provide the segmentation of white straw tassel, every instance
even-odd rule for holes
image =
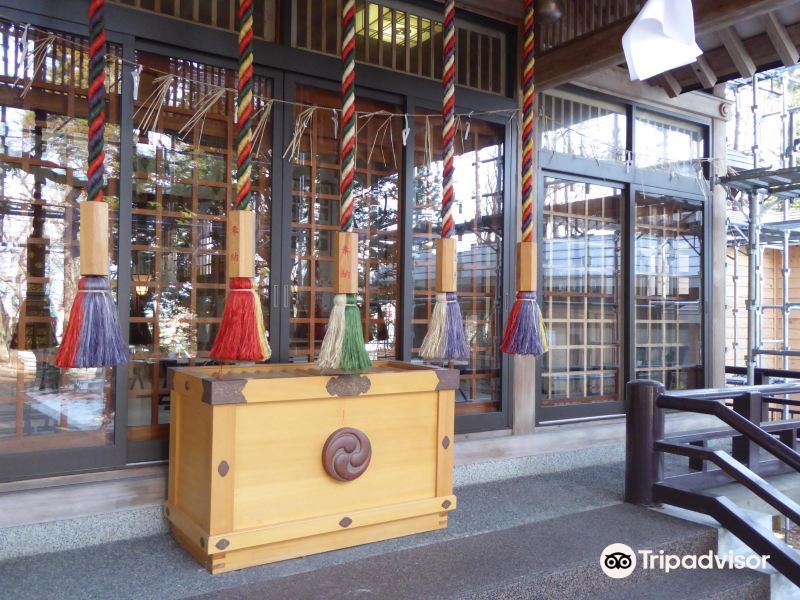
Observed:
[[[336,294],[334,297],[334,305],[331,311],[326,331],[317,360],[317,363],[320,369],[338,369],[341,363],[341,354],[345,330],[345,318],[346,294]]]
[[[433,310],[427,333],[423,341],[420,353],[423,358],[427,360],[432,360],[441,359],[443,352],[443,345],[446,333],[447,311],[447,293],[436,293],[436,301]]]

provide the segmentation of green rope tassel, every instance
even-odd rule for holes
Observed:
[[[363,371],[371,367],[371,363],[365,347],[360,311],[357,305],[356,295],[348,294],[346,298],[344,335],[342,341],[341,360],[339,368],[344,371]]]

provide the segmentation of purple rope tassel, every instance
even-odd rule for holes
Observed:
[[[548,345],[541,312],[536,299],[536,292],[518,292],[517,297],[511,312],[501,347],[502,351],[506,353],[539,356],[548,351]]]
[[[82,302],[83,310],[83,318],[80,336],[80,343],[75,359],[75,367],[82,368],[114,366],[128,361],[128,349],[122,337],[117,321],[117,308],[111,295],[108,277],[99,276],[84,276],[85,292],[80,292],[76,301]]]
[[[457,298],[457,293],[449,292],[447,295],[447,313],[445,331],[445,335],[442,343],[443,347],[442,360],[450,360],[465,359],[469,357],[469,347],[466,341],[461,310]]]

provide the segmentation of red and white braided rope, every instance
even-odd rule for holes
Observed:
[[[346,0],[343,6],[342,25],[342,41],[341,58],[343,66],[342,83],[342,118],[340,152],[341,169],[340,182],[340,230],[345,231],[350,231],[354,228],[353,209],[353,184],[355,172],[355,154],[356,134],[355,111],[354,75],[355,63],[355,29],[354,25],[355,9],[355,0]]]

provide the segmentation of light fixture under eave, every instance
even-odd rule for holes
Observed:
[[[623,48],[630,74],[632,80],[643,80],[695,61],[702,51],[695,41],[694,20],[691,0],[648,0],[622,38]]]
[[[562,16],[561,8],[556,0],[537,0],[535,4],[535,17],[537,22],[542,23],[554,23],[560,20]]]

